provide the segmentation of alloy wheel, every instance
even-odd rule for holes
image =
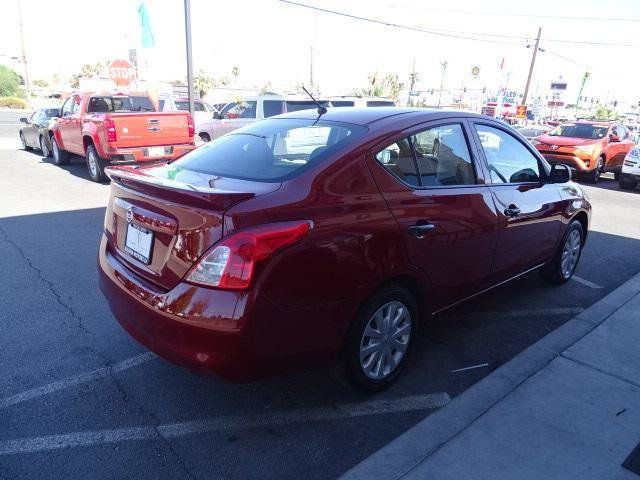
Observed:
[[[381,306],[371,317],[367,323],[360,344],[360,366],[367,377],[374,380],[381,380],[392,374],[397,368],[406,354],[410,339],[412,324],[411,314],[409,308],[401,302],[391,301]]]
[[[88,155],[88,161],[90,172],[93,177],[96,177],[98,174],[98,167],[97,162],[95,156],[95,155],[92,150]]]
[[[564,278],[569,278],[573,273],[579,258],[581,246],[581,236],[579,230],[572,230],[566,240],[563,248],[561,260],[561,271]]]
[[[25,139],[21,131],[19,136],[21,141],[22,147],[24,149],[26,149],[27,145],[26,144]]]
[[[44,138],[44,137],[41,136],[40,139],[40,148],[42,153],[44,157],[49,157],[50,153],[49,149]]]

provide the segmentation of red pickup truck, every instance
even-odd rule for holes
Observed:
[[[85,156],[91,179],[97,182],[105,180],[104,168],[109,165],[172,159],[178,158],[194,148],[194,124],[189,112],[157,112],[153,102],[145,95],[102,94],[85,92],[72,94],[62,106],[59,119],[52,123],[49,133],[54,161],[58,165],[69,163],[69,153]]]

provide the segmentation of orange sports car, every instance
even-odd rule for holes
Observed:
[[[536,147],[550,164],[561,163],[577,170],[580,176],[592,183],[596,183],[603,172],[612,171],[618,180],[623,160],[634,145],[629,130],[619,123],[608,122],[579,121],[560,125],[550,132],[535,138],[530,142]]]

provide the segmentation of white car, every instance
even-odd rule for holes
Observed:
[[[212,105],[200,100],[194,100],[194,122],[197,131],[199,125],[213,119],[218,112]],[[189,105],[188,98],[175,97],[171,95],[161,95],[159,98],[159,111],[165,112],[170,111],[189,111]]]
[[[283,113],[315,108],[318,106],[307,96],[291,95],[265,94],[246,98],[227,109],[228,105],[223,109],[223,113],[216,118],[211,119],[196,126],[196,131],[202,140],[207,142],[239,128],[263,119]],[[330,106],[328,101],[324,99],[317,99],[322,106]]]
[[[624,160],[619,178],[619,185],[621,189],[630,190],[635,189],[640,180],[640,146],[635,146],[627,154]]]
[[[330,97],[331,106],[336,107],[394,107],[396,106],[395,102],[391,99],[379,97],[366,97],[346,96]]]

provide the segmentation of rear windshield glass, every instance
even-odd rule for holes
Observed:
[[[296,101],[292,101],[290,100],[285,102],[286,106],[286,112],[294,112],[302,110],[309,109],[317,108],[317,104],[311,100],[307,101],[306,100]],[[329,102],[320,100],[318,102],[321,106],[328,107],[330,106]]]
[[[87,110],[88,113],[105,113],[123,111],[155,111],[155,109],[149,98],[145,96],[94,96],[89,99]]]
[[[578,138],[591,139],[597,139],[604,138],[606,135],[608,130],[608,126],[601,126],[589,124],[582,124],[579,123],[575,124],[567,124],[559,126],[548,135],[557,136]]]
[[[331,122],[296,119],[271,119],[256,123],[221,137],[192,151],[173,163],[177,167],[213,175],[256,181],[272,182],[285,180],[295,177],[311,166],[316,165],[335,152],[349,145],[367,131],[366,127],[355,125]]]
[[[366,107],[394,107],[395,105],[396,104],[392,101],[373,100],[375,101],[367,101],[366,105],[368,106]]]
[[[332,100],[331,103],[333,107],[352,107],[355,105],[355,101],[341,100],[335,101],[337,100]]]

